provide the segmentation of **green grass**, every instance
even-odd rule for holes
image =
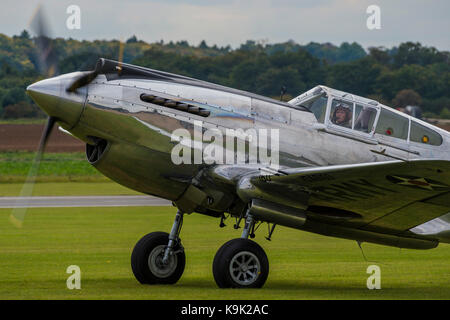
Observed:
[[[141,195],[141,193],[135,191],[122,186],[114,182],[108,181],[104,181],[100,182],[72,182],[68,183],[54,182],[39,182],[35,183],[32,196],[84,196],[89,195],[93,196],[104,195]],[[19,196],[24,183],[0,183],[0,196],[6,196],[10,197]]]
[[[108,179],[102,175],[93,167],[87,161],[84,152],[75,152],[73,153],[45,153],[41,160],[37,176],[36,181],[48,182],[65,181],[107,181]],[[32,152],[2,152],[0,155],[0,183],[11,182],[21,182],[25,181],[36,154]]]
[[[58,196],[69,195],[73,196],[82,195],[131,195],[139,193],[118,184],[105,177],[100,173],[86,161],[85,154],[81,152],[73,153],[48,153],[43,155],[36,180],[33,190],[33,196]],[[0,196],[19,196],[36,154],[32,152],[0,152]]]
[[[175,211],[172,207],[135,207],[131,208],[65,208],[29,209],[22,229],[16,229],[8,221],[10,210],[0,209],[0,299],[450,299],[450,275],[448,266],[450,259],[450,246],[443,245],[430,251],[403,250],[367,244],[362,245],[370,262],[365,262],[355,242],[320,236],[278,226],[271,242],[265,241],[266,229],[263,225],[258,232],[255,240],[266,250],[270,263],[270,275],[263,290],[248,290],[218,289],[214,282],[211,267],[215,253],[224,242],[240,236],[240,231],[232,228],[233,221],[226,221],[227,227],[220,230],[217,219],[195,214],[186,216],[181,236],[186,250],[187,262],[185,273],[176,285],[166,286],[142,286],[134,279],[130,265],[131,250],[140,237],[149,232],[170,230]],[[82,271],[81,290],[70,290],[66,288],[66,268],[70,265],[78,265]],[[371,263],[381,267],[381,290],[367,290],[366,285],[366,269]]]

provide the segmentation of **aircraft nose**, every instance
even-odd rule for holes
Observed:
[[[51,79],[42,80],[28,86],[26,90],[28,95],[38,104],[41,109],[51,116],[53,117],[54,109],[58,107],[60,96],[60,89],[61,81],[57,78],[49,78]]]
[[[31,94],[36,93],[43,93],[48,94],[59,95],[60,85],[61,80],[57,78],[59,77],[54,77],[56,78],[53,78],[42,80],[32,84],[27,87],[27,92],[30,92]]]
[[[80,90],[71,94],[65,90],[66,86],[80,74],[76,73],[77,74],[69,74],[52,78],[39,81],[27,87],[27,93],[45,113],[55,118],[65,129],[69,129],[76,125],[80,117],[83,108],[86,95],[86,90]]]

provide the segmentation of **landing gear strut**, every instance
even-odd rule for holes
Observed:
[[[215,281],[220,288],[259,288],[263,286],[268,276],[269,270],[269,263],[266,255],[263,249],[254,241],[248,239],[249,235],[252,236],[254,231],[255,221],[251,214],[247,211],[245,218],[245,224],[244,229],[240,238],[231,240],[225,243],[216,253],[213,263],[213,273]]]
[[[179,237],[183,220],[183,213],[178,210],[170,234],[163,232],[154,232],[148,234],[138,241],[133,250],[131,258],[131,264],[133,272],[137,280],[143,284],[173,284],[177,282],[183,274],[185,266],[185,253]]]

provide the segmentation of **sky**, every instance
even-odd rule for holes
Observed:
[[[382,46],[389,48],[407,41],[421,42],[423,45],[435,47],[440,50],[450,50],[450,0],[303,0],[169,0],[49,0],[45,1],[25,0],[1,0],[2,8],[0,12],[0,32],[9,35],[19,34],[24,29],[31,30],[29,26],[31,19],[39,4],[42,4],[47,23],[51,30],[51,36],[85,40],[104,39],[116,39],[124,41],[133,35],[146,42],[187,40],[190,44],[197,45],[203,40],[212,45],[237,47],[248,40],[255,40],[264,43],[277,43],[292,40],[300,44],[306,44],[312,41],[321,43],[328,42],[339,45],[343,42],[359,42],[363,47]],[[68,29],[65,22],[72,17],[66,11],[70,5],[77,5],[80,9],[80,29]],[[374,14],[365,12],[370,5],[377,5],[380,10],[380,29],[370,30],[367,26],[367,20]]]

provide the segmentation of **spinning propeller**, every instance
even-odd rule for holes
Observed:
[[[35,35],[35,43],[37,50],[39,67],[41,74],[48,78],[59,75],[58,64],[58,56],[52,39],[49,34],[48,28],[42,7],[40,5],[36,10],[30,23],[30,27]],[[34,186],[42,157],[47,143],[53,128],[56,121],[61,121],[58,116],[49,116],[41,137],[37,152],[20,193],[21,200],[18,201],[10,216],[10,221],[17,227],[21,227],[25,218],[27,207],[27,198],[32,195]],[[47,89],[53,89],[53,94],[59,95],[59,82],[68,94],[76,93],[78,89],[87,85],[95,79],[103,66],[100,60],[94,70],[81,73],[81,75],[68,82],[59,81],[57,77],[31,85],[27,90],[30,95],[33,95],[33,99],[36,100],[33,91],[37,90],[36,96],[40,94],[40,90],[44,90],[48,85]],[[49,115],[54,113],[48,112],[45,104],[49,100],[42,100],[39,104]],[[119,49],[119,63],[121,63],[123,52],[123,44],[121,41]],[[57,84],[53,88],[49,85],[52,81]],[[65,111],[61,108],[56,114],[60,114]],[[120,75],[120,64],[117,70]],[[60,97],[54,97],[55,99]]]
[[[45,76],[50,77],[58,73],[57,62],[57,57],[54,49],[52,40],[48,35],[48,27],[45,22],[43,10],[41,6],[38,6],[30,24],[31,28],[36,35],[35,42],[38,52],[39,69]],[[56,119],[53,117],[48,117],[44,130],[41,137],[37,153],[33,161],[25,182],[20,193],[20,197],[30,197],[33,191],[34,185],[39,168],[41,159],[43,153]],[[10,216],[10,221],[17,227],[21,227],[23,223],[26,213],[26,206],[19,206],[19,203],[13,210]]]
[[[38,150],[21,191],[20,197],[30,197],[33,191],[34,185],[39,168],[41,159],[46,145],[51,132],[54,126],[55,121],[55,117],[48,117],[47,122],[41,137]],[[27,208],[27,203],[23,206],[23,202],[19,202],[13,210],[10,216],[10,221],[17,227],[21,227],[23,223],[26,213]]]

